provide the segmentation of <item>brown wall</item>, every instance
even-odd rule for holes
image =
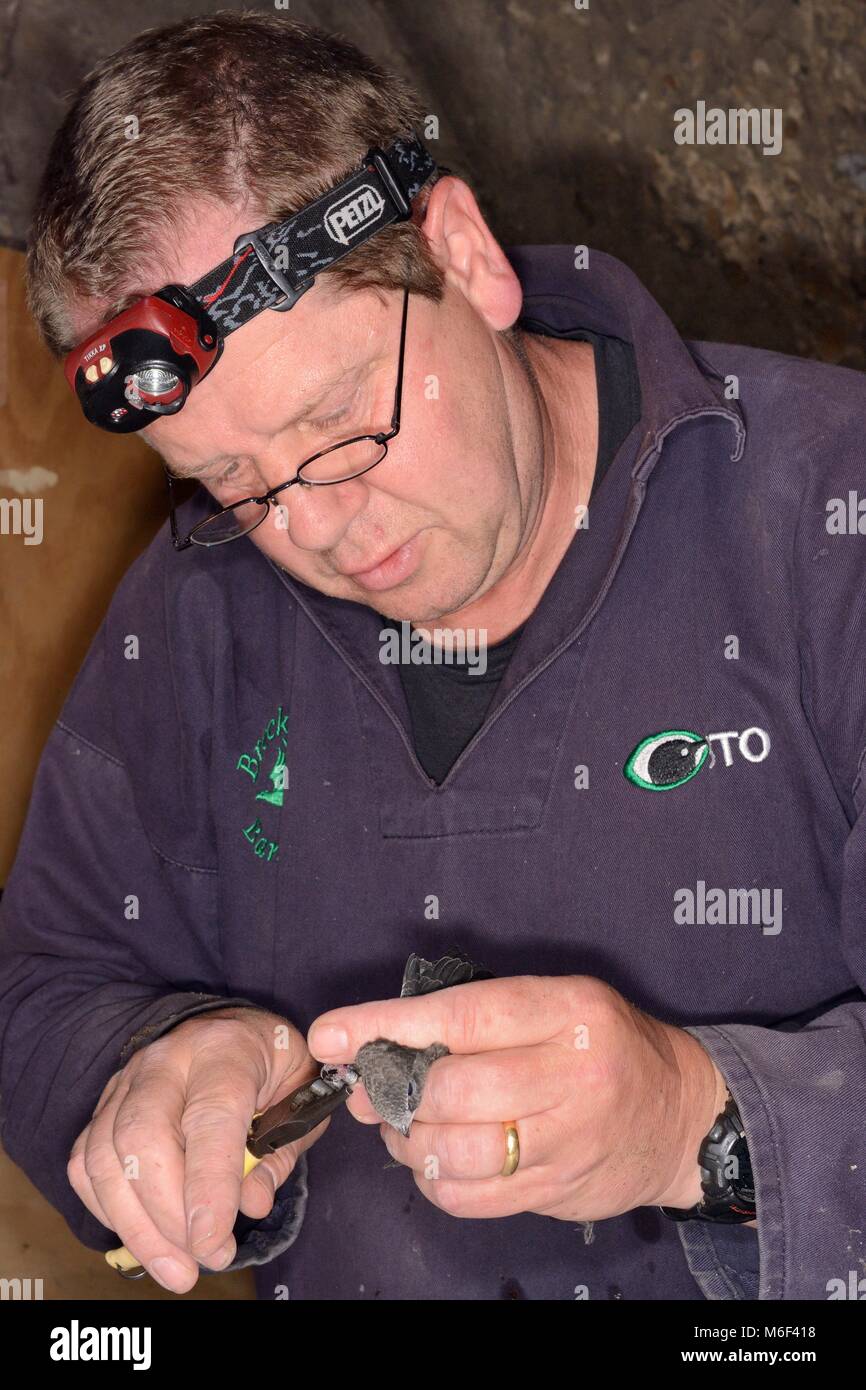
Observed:
[[[164,483],[155,455],[139,441],[112,438],[85,422],[60,367],[40,343],[25,310],[21,253],[0,247],[0,498],[18,497],[7,471],[39,468],[56,475],[56,482],[25,492],[43,499],[43,541],[27,546],[22,535],[0,534],[0,761],[3,791],[0,807],[0,885],[4,881],[13,858],[41,749],[119,579],[159,526],[165,515]],[[25,1175],[0,1151],[0,1274],[43,1279],[45,1298],[118,1299],[175,1298],[148,1279],[125,1283],[97,1254],[80,1245],[57,1212],[49,1207]],[[250,1270],[202,1278],[186,1299],[251,1299],[254,1293]]]
[[[87,424],[60,368],[38,339],[24,305],[23,254],[0,247],[0,498],[42,497],[43,533],[42,544],[26,544],[23,535],[0,534],[0,759],[3,793],[0,803],[0,885],[5,881],[15,850],[41,749],[120,578],[165,516],[164,486],[155,455],[138,440],[114,438]],[[7,476],[10,469],[27,473],[36,467],[56,476],[56,482],[25,486],[24,495],[17,492]]]

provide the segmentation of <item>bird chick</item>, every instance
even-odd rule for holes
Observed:
[[[447,1045],[436,1042],[421,1050],[409,1048],[387,1039],[380,1038],[361,1046],[355,1063],[372,1104],[382,1118],[407,1138],[414,1115],[420,1104],[429,1068],[435,1060],[450,1053]],[[494,978],[489,970],[475,962],[457,946],[433,962],[413,952],[406,962],[400,997],[413,997],[481,979]]]
[[[443,1043],[434,1043],[422,1050],[406,1047],[387,1039],[381,1038],[363,1045],[358,1052],[355,1064],[372,1104],[381,1117],[405,1137],[409,1135],[414,1115],[420,1104],[429,1069],[435,1060],[450,1053]]]

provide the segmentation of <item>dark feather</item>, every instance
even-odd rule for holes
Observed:
[[[492,972],[474,962],[464,953],[456,949],[433,962],[413,953],[406,963],[400,997],[410,997],[437,991],[444,988],[481,979],[493,978]]]

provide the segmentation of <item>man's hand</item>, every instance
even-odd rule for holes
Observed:
[[[542,977],[524,976],[475,982],[419,997],[375,1002],[333,1010],[317,1018],[307,1035],[311,1054],[325,1062],[351,1061],[363,1043],[383,1037],[416,1049],[442,1041],[452,1053],[434,1062],[408,1139],[384,1123],[379,1128],[390,1155],[412,1168],[417,1186],[432,1203],[453,1215],[471,1218],[498,1217],[529,1211],[571,1221],[605,1219],[646,1204],[689,1207],[702,1198],[697,1157],[700,1142],[725,1104],[726,1083],[707,1052],[689,1033],[643,1014],[603,981],[587,976]],[[505,1157],[504,1121],[516,1121],[520,1144],[520,1167],[509,1177],[500,1176]],[[346,1106],[363,1123],[380,1121],[361,1085],[355,1089]],[[332,1029],[344,1029],[346,1041],[335,1038]]]
[[[67,1171],[71,1186],[93,1215],[113,1232],[161,1285],[180,1294],[194,1287],[201,1264],[219,1270],[232,1262],[237,1248],[231,1232],[238,1212],[259,1220],[270,1212],[276,1190],[290,1174],[300,1153],[325,1133],[327,1119],[309,1135],[267,1157],[242,1181],[246,1137],[253,1114],[277,1102],[318,1071],[300,1032],[284,1019],[263,1010],[229,1007],[187,1020],[136,1053],[107,1083],[91,1120],[73,1145]]]

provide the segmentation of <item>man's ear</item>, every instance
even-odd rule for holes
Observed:
[[[492,233],[468,184],[455,176],[445,176],[434,185],[429,196],[421,229],[427,239],[431,256],[444,274],[447,284],[459,291],[494,330],[503,330],[511,326],[519,316],[523,297],[521,284],[502,248]]]

